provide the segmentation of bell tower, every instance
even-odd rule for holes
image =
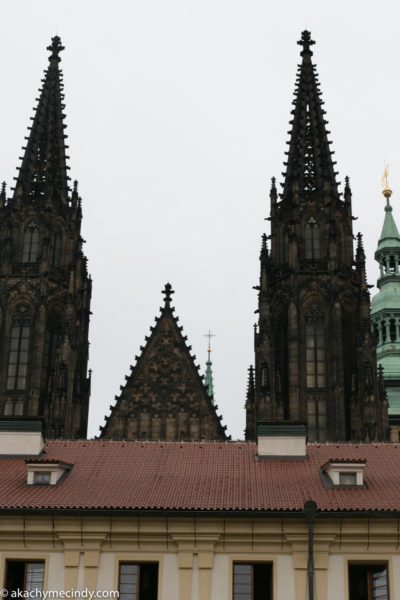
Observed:
[[[400,441],[400,234],[393,215],[393,208],[390,201],[392,193],[387,180],[388,171],[386,167],[383,182],[383,194],[386,200],[384,221],[381,234],[375,254],[375,258],[379,265],[380,276],[377,282],[378,291],[372,299],[371,308],[371,317],[374,325],[377,343],[377,357],[379,366],[383,369],[383,376],[389,404],[389,421],[392,441],[396,442]]]
[[[312,61],[312,40],[309,31],[303,31],[301,38],[301,63],[298,68],[282,193],[279,195],[273,178],[270,196],[270,212],[271,232],[269,249],[267,236],[263,235],[260,259],[260,282],[258,288],[258,321],[255,331],[255,369],[250,371],[246,407],[246,439],[255,439],[257,423],[261,421],[306,421],[309,441],[364,440],[386,439],[387,433],[387,409],[382,382],[378,381],[375,346],[369,314],[370,300],[365,271],[365,258],[361,235],[357,235],[357,249],[353,251],[352,196],[349,181],[347,177],[343,198],[339,192],[317,73]]]
[[[90,386],[90,379],[87,372],[91,281],[87,271],[87,260],[82,251],[81,225],[82,213],[77,181],[70,194],[65,140],[64,101],[60,55],[63,48],[60,38],[56,36],[49,47],[49,67],[45,72],[21,163],[12,196],[7,198],[5,183],[1,189],[0,200],[0,415],[39,416],[44,417],[47,438],[69,438],[86,437]]]

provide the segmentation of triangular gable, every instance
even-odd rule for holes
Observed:
[[[165,301],[155,326],[151,328],[151,335],[146,338],[146,345],[142,347],[140,356],[136,357],[136,363],[121,390],[101,432],[101,438],[130,440],[138,439],[174,441],[181,440],[226,440],[225,428],[221,424],[221,420],[216,411],[218,407],[212,404],[195,359],[190,353],[191,347],[186,344],[187,337],[182,334],[183,328],[178,325],[178,317],[174,316],[174,309],[171,305],[172,287],[167,283],[164,291]]]

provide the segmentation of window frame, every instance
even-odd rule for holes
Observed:
[[[27,577],[26,566],[30,564],[42,564],[43,566],[42,591],[47,589],[47,578],[48,580],[47,566],[49,557],[48,554],[44,555],[30,554],[27,556],[8,556],[4,557],[3,568],[4,577],[3,581],[4,583],[3,587],[7,589],[9,588],[8,581],[8,575],[9,563],[21,563],[25,565],[24,574],[24,582],[23,587],[24,591],[30,591],[26,589]]]
[[[155,554],[150,557],[146,554],[139,553],[135,554],[130,553],[128,554],[120,554],[115,556],[114,571],[114,589],[119,590],[120,580],[120,564],[158,564],[158,569],[157,600],[162,600],[163,597],[162,592],[163,570],[164,556]]]
[[[33,471],[33,485],[41,485],[39,486],[45,485],[49,486],[51,483],[51,471],[43,471],[35,470],[37,471]]]
[[[18,310],[13,316],[11,322],[7,360],[6,381],[6,392],[22,392],[27,389],[28,371],[29,371],[32,322],[29,313],[23,314]],[[20,386],[19,379],[24,379],[23,386]],[[12,358],[12,354],[16,354],[15,361],[11,362]],[[26,359],[21,359],[22,353],[26,354]],[[12,334],[15,329],[19,329],[16,335]],[[22,373],[25,367],[25,375],[20,375],[22,367]],[[23,335],[26,328],[28,330],[27,335]],[[14,379],[12,385],[10,385],[10,379]],[[16,368],[13,374],[12,367]],[[16,347],[12,348],[14,344]]]
[[[307,260],[318,260],[322,258],[321,235],[321,230],[320,226],[318,222],[314,217],[315,216],[310,216],[305,223],[304,230],[304,258]]]
[[[349,557],[347,561],[345,577],[346,585],[346,596],[347,600],[352,600],[350,596],[350,566],[362,566],[369,567],[386,566],[387,586],[387,600],[391,600],[394,596],[392,594],[391,583],[393,580],[392,564],[391,557],[384,558],[380,555],[375,554],[367,560],[363,557]],[[364,600],[371,600],[367,598]]]
[[[256,565],[263,564],[270,565],[271,572],[271,576],[270,580],[271,584],[271,600],[274,600],[278,597],[276,592],[277,588],[277,581],[276,555],[269,555],[257,556],[257,558],[247,555],[230,556],[229,565],[229,574],[228,579],[229,583],[228,588],[228,596],[229,600],[234,600],[234,567],[239,564]]]

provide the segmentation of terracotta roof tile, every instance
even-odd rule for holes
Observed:
[[[0,509],[105,509],[235,511],[257,511],[302,510],[306,500],[313,499],[321,511],[400,511],[400,446],[396,444],[312,444],[307,446],[307,459],[257,459],[257,445],[252,443],[215,443],[121,442],[94,440],[90,441],[48,441],[42,460],[66,463],[74,465],[66,478],[55,486],[27,486],[25,457],[0,458],[1,485],[0,490]],[[365,487],[326,489],[320,475],[321,467],[330,461],[355,461],[366,460],[364,472]]]

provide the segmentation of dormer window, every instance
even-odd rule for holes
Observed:
[[[357,485],[357,473],[355,472],[343,472],[339,471],[339,485],[343,486],[344,485]]]
[[[53,462],[40,461],[36,462],[26,462],[27,466],[27,485],[56,485],[62,477],[68,473],[72,466],[72,465],[60,462]]]
[[[50,485],[51,481],[51,472],[41,471],[34,471],[33,474],[33,484],[46,485]]]
[[[322,472],[327,478],[326,484],[330,487],[364,487],[364,471],[366,464],[365,460],[354,461],[354,462],[339,460],[330,461],[322,467]]]

